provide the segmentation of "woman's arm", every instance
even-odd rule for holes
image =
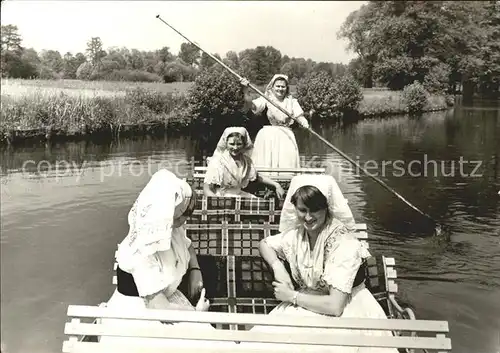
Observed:
[[[197,258],[197,255],[192,244],[189,247],[190,260],[189,261],[189,268],[200,268]]]
[[[257,109],[256,105],[254,104],[253,99],[247,87],[246,86],[243,90],[244,96],[244,100],[243,111],[248,112],[246,111],[251,110],[255,113],[255,112]]]
[[[213,184],[210,184],[204,183],[203,186],[204,195],[208,197],[215,197],[216,195],[216,188],[217,186]]]
[[[194,307],[183,305],[173,303],[169,302],[163,290],[156,293],[143,297],[145,302],[146,308],[150,309],[171,310],[180,310],[195,311]]]
[[[326,295],[321,295],[302,293],[290,289],[284,286],[281,283],[273,282],[273,286],[275,287],[275,295],[278,300],[289,302],[314,312],[334,316],[341,316],[342,314],[348,299],[348,294],[340,291],[330,286],[330,294]]]
[[[335,316],[341,316],[345,307],[347,303],[348,298],[348,294],[340,291],[330,286],[330,295],[318,295],[302,293],[297,293],[297,296],[295,304],[311,311],[325,314]]]
[[[191,300],[199,294],[203,287],[203,278],[201,269],[198,262],[196,253],[193,246],[191,244],[188,250],[190,255],[189,266],[188,270],[189,274],[188,291],[188,295]]]
[[[269,178],[265,176],[264,176],[257,172],[257,181],[264,184],[269,186],[275,189],[276,193],[280,199],[283,197],[284,193],[284,191],[280,184]]]
[[[293,285],[290,277],[283,263],[279,260],[275,250],[267,244],[266,239],[262,239],[259,244],[259,249],[261,257],[269,264],[272,269],[276,281],[284,284],[293,291]]]

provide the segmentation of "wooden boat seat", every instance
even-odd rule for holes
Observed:
[[[264,351],[283,352],[321,352],[317,345],[351,346],[364,347],[389,347],[403,349],[424,349],[445,352],[451,352],[451,341],[446,335],[449,331],[448,323],[444,321],[390,319],[386,320],[372,319],[303,317],[299,320],[291,320],[284,317],[247,313],[231,313],[155,310],[146,310],[139,312],[128,312],[121,309],[115,310],[106,307],[70,305],[67,312],[70,321],[65,324],[64,333],[70,337],[63,342],[62,353],[81,353],[118,352],[123,353],[142,352],[188,352],[199,351],[205,353],[234,352],[255,353]],[[208,329],[200,330],[164,325],[156,325],[149,327],[120,326],[116,327],[101,323],[101,318],[136,319],[151,321],[205,323],[215,323],[227,326],[245,326],[264,325],[311,328],[332,329],[338,328],[416,332],[421,333],[419,337],[398,336],[384,337],[368,336],[363,334],[351,335],[316,333],[305,333],[298,335],[290,335],[289,333],[259,332],[223,329]],[[166,342],[156,341],[152,343],[111,343],[83,341],[79,339],[82,335],[113,336],[140,338],[160,338]],[[167,339],[180,339],[197,340],[188,347],[171,343]],[[268,344],[265,350],[245,344],[247,342],[263,342]],[[211,341],[226,341],[230,343],[222,346],[211,346]]]
[[[263,173],[279,183],[285,191],[288,189],[291,179],[295,176],[301,174],[324,174],[327,169],[323,167],[319,168],[270,168],[258,167],[256,171]],[[191,177],[186,179],[195,189],[199,194],[203,194],[203,184],[207,168],[206,166],[193,166],[193,173]],[[274,193],[267,186],[254,182],[250,182],[248,186],[243,190],[245,191],[263,198],[267,198]]]
[[[278,228],[280,220],[281,210],[285,199],[268,198],[270,199],[239,197],[208,197],[203,195],[197,199],[195,209],[192,215],[187,220],[186,224],[217,223],[224,221],[231,223],[268,223]],[[366,224],[358,224],[355,226],[363,228],[358,230],[366,230]]]

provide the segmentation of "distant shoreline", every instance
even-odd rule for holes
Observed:
[[[62,141],[88,138],[92,136],[113,138],[117,136],[138,135],[180,130],[190,127],[191,121],[186,108],[188,90],[192,86],[192,82],[159,83],[63,80],[57,81],[39,80],[2,79],[2,120],[0,124],[0,145],[9,145],[31,139],[45,141],[55,140]],[[380,117],[407,113],[407,108],[401,97],[401,91],[390,91],[376,88],[363,90],[364,98],[359,105],[358,114],[361,119],[369,117]],[[453,104],[448,97],[431,95],[423,112],[446,110]],[[132,92],[139,88],[146,91]]]

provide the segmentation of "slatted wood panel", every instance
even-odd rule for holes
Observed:
[[[313,352],[320,345],[328,345],[364,347],[384,347],[422,349],[430,349],[446,352],[451,350],[451,340],[445,336],[449,331],[448,323],[444,321],[390,319],[386,320],[369,319],[304,317],[299,320],[291,320],[285,317],[238,313],[226,313],[149,310],[133,312],[96,307],[70,305],[68,309],[68,316],[72,320],[65,325],[65,334],[71,336],[63,344],[63,351],[68,353],[83,352],[114,351],[143,352],[152,347],[158,352],[164,352],[168,349],[178,351],[183,348],[173,346],[169,339],[197,340],[190,343],[196,345],[199,352],[255,352],[255,347],[242,343],[249,342],[263,342],[273,345],[279,345],[274,349],[268,345],[266,350],[285,352],[282,348],[286,347],[286,352],[299,351]],[[311,331],[297,335],[286,333],[206,329],[200,330],[183,328],[167,325],[152,325],[147,327],[121,326],[111,326],[101,323],[102,318],[110,318],[170,322],[213,323],[230,326],[237,325],[244,326],[265,325],[331,330],[332,334]],[[78,337],[82,335],[146,338],[158,338],[165,340],[141,345],[129,343],[125,346],[118,343],[106,345],[101,343],[79,342]],[[381,337],[365,335],[350,335],[334,334],[337,328],[352,329],[422,332],[431,337],[413,337],[399,336]],[[232,344],[212,346],[213,341],[224,341]],[[97,319],[94,324],[82,323],[81,319]]]
[[[303,174],[324,174],[327,170],[324,168],[267,168],[258,167],[257,171],[271,178],[280,184],[285,191],[288,190],[291,179],[296,175]],[[203,184],[207,166],[197,167],[193,167],[193,175],[186,180],[196,189],[199,195],[203,195]],[[243,190],[257,196],[260,198],[275,198],[274,190],[272,190],[266,186],[255,182],[250,182],[248,187]]]
[[[322,167],[316,168],[278,168],[260,167],[256,167],[257,172],[267,175],[271,176],[275,180],[291,180],[295,175],[304,174],[323,174],[326,172],[326,168]],[[206,166],[199,166],[193,168],[193,178],[198,179],[203,179],[205,176],[207,168]]]

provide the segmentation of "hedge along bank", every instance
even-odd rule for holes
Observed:
[[[77,96],[64,93],[44,94],[42,90],[19,97],[2,96],[0,130],[0,143],[7,144],[30,138],[36,138],[48,140],[55,138],[80,138],[95,134],[105,134],[112,135],[163,132],[167,129],[200,128],[207,125],[224,127],[228,122],[244,124],[250,121],[241,112],[243,105],[243,91],[237,80],[219,68],[214,67],[200,73],[189,90],[183,93],[173,92],[166,93],[139,87],[127,90],[124,94],[109,95]],[[404,91],[382,91],[362,89],[356,81],[348,75],[335,80],[325,73],[319,72],[305,78],[297,84],[295,94],[306,112],[325,120],[340,119],[346,114],[355,114],[361,117],[447,109],[452,103],[446,96],[428,93],[422,85],[414,84]]]

